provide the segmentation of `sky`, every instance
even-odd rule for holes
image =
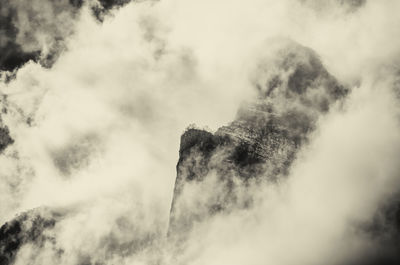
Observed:
[[[116,264],[322,264],[348,264],[377,246],[379,239],[370,237],[358,228],[373,219],[376,211],[400,190],[398,158],[400,154],[399,103],[400,2],[395,0],[372,1],[266,0],[241,1],[237,0],[180,0],[134,1],[103,11],[100,19],[93,10],[102,4],[95,1],[37,1],[18,1],[1,1],[0,14],[7,27],[0,28],[0,51],[28,55],[32,60],[23,60],[12,67],[4,66],[0,76],[1,103],[8,111],[1,115],[1,124],[7,126],[14,142],[0,154],[0,222],[4,223],[22,212],[43,207],[43,215],[59,212],[57,224],[45,235],[56,240],[40,246],[25,244],[18,253],[14,264]],[[212,132],[234,120],[241,104],[254,100],[257,92],[252,83],[260,58],[274,58],[281,39],[290,40],[315,52],[328,72],[350,90],[349,94],[319,119],[307,145],[301,148],[286,178],[278,183],[269,183],[245,189],[258,202],[252,208],[219,215],[196,225],[179,255],[166,237],[175,180],[181,134],[192,124]],[[209,181],[191,189],[191,196],[201,196],[218,191],[211,177]]]

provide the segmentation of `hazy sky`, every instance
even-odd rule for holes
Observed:
[[[16,264],[84,264],[86,258],[106,264],[268,264],[287,265],[340,263],[374,246],[373,242],[357,231],[357,224],[369,221],[380,204],[399,190],[400,129],[399,124],[400,2],[396,0],[366,1],[216,0],[171,0],[131,2],[106,14],[103,24],[95,19],[91,7],[96,1],[85,2],[81,8],[73,7],[65,0],[56,5],[50,0],[32,1],[28,4],[14,0],[7,4],[18,14],[13,22],[18,31],[15,41],[24,52],[41,51],[41,62],[29,61],[16,71],[16,78],[7,83],[3,75],[0,85],[0,92],[8,98],[2,101],[9,111],[1,117],[15,142],[0,155],[0,222],[4,223],[23,211],[43,206],[64,211],[65,215],[48,234],[56,238],[56,246],[47,243],[39,252],[30,244],[23,247],[17,257]],[[350,90],[350,94],[321,119],[307,146],[301,149],[287,179],[278,184],[255,187],[245,191],[254,195],[259,203],[251,209],[219,216],[197,226],[180,257],[174,257],[165,237],[176,174],[180,136],[190,124],[213,131],[233,120],[241,103],[255,98],[255,90],[251,81],[259,58],[268,56],[275,51],[270,41],[277,38],[290,39],[315,51],[328,71]],[[204,196],[208,192],[217,192],[211,181],[194,188],[194,196]],[[133,251],[124,249],[124,243],[143,245]],[[43,67],[52,53],[57,55],[50,67]],[[57,256],[56,248],[63,249],[65,255]],[[0,49],[6,49],[0,40]]]

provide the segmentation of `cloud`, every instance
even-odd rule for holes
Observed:
[[[196,129],[189,129],[182,135],[177,168],[177,175],[171,212],[169,235],[178,237],[196,222],[220,212],[229,211],[233,208],[252,207],[252,191],[245,189],[247,185],[278,181],[287,176],[292,163],[303,146],[307,144],[318,120],[347,95],[348,90],[326,71],[318,57],[312,50],[285,39],[273,39],[264,46],[269,48],[267,55],[261,55],[254,69],[251,80],[254,88],[258,92],[255,98],[240,108],[234,121],[218,129],[215,134]],[[210,190],[209,194],[203,191],[199,197],[200,190]]]
[[[108,16],[112,15],[112,10],[122,6],[130,2],[130,0],[112,0],[88,1],[78,0],[46,1],[38,1],[36,0],[27,2],[18,0],[10,2],[3,0],[1,1],[0,18],[1,23],[0,34],[1,38],[0,47],[2,51],[0,58],[0,70],[12,72],[26,63],[31,60],[39,63],[45,67],[51,67],[63,51],[67,49],[66,41],[73,33],[75,27],[75,23],[78,19],[81,7],[90,8],[97,20],[102,21]],[[4,73],[2,73],[8,79],[13,77]]]
[[[205,221],[196,223],[186,245],[187,249],[179,260],[186,264],[219,264],[223,263],[240,264],[247,262],[253,264],[263,264],[267,262],[281,264],[316,264],[322,261],[329,264],[348,264],[348,259],[365,256],[372,248],[379,248],[381,241],[368,237],[360,225],[371,220],[380,204],[397,192],[399,183],[397,162],[399,138],[397,127],[398,105],[386,83],[379,85],[372,89],[366,84],[348,99],[345,112],[333,112],[320,122],[319,129],[310,145],[304,149],[290,171],[288,178],[276,184],[249,186],[245,191],[256,199],[256,203],[253,207],[223,213]],[[192,189],[187,193],[192,197],[206,200],[209,193],[216,195],[222,192],[212,192],[222,187],[214,182],[200,182],[198,191]],[[378,88],[387,92],[374,90]],[[196,211],[200,208],[192,207]]]
[[[340,0],[330,0],[326,1],[314,0],[300,0],[300,2],[307,6],[312,8],[316,11],[318,12],[322,12],[326,14],[329,12],[332,12],[332,9],[336,11],[340,11],[343,13],[354,12],[363,7],[367,4],[367,0],[352,0],[348,1]]]
[[[57,2],[47,1],[30,1],[27,3],[23,1],[13,1],[11,2],[3,1],[1,11],[2,31],[0,31],[3,41],[0,46],[4,51],[1,57],[1,70],[12,70],[21,66],[26,62],[30,60],[40,60],[43,65],[50,66],[62,50],[65,49],[63,41],[67,37],[72,34],[73,24],[78,12],[78,6],[66,0]]]
[[[2,168],[0,175],[0,220],[4,222],[20,212],[44,205],[51,209],[68,209],[67,213],[46,234],[54,238],[40,248],[31,243],[24,245],[16,257],[17,264],[26,264],[27,260],[37,264],[82,264],[89,263],[148,264],[153,262],[179,264],[257,264],[269,261],[276,264],[338,263],[353,259],[380,243],[369,238],[362,227],[372,219],[379,206],[397,191],[398,109],[395,80],[398,74],[399,20],[396,13],[398,1],[368,1],[356,8],[336,2],[325,11],[316,10],[313,3],[297,1],[202,1],[175,0],[127,4],[100,23],[93,16],[93,10],[84,5],[75,14],[69,2],[60,2],[60,9],[45,2],[43,10],[15,1],[20,17],[12,15],[7,21],[23,29],[12,35],[16,55],[23,51],[34,51],[57,44],[55,36],[62,38],[63,51],[50,69],[29,61],[15,72],[15,79],[1,82],[0,91],[8,97],[2,104],[8,109],[1,117],[15,143],[6,148],[0,157]],[[176,249],[166,242],[169,213],[175,181],[180,136],[188,125],[194,123],[200,127],[209,126],[212,132],[234,120],[241,103],[253,100],[258,93],[255,84],[273,83],[274,74],[289,83],[284,77],[293,73],[295,68],[277,73],[274,67],[284,63],[271,55],[277,50],[267,39],[276,37],[289,38],[307,48],[301,58],[309,53],[318,54],[328,76],[335,76],[339,82],[352,90],[343,107],[332,106],[325,118],[315,120],[315,129],[287,172],[287,180],[277,184],[265,184],[235,189],[237,197],[252,197],[253,207],[223,213],[196,225],[189,238],[185,251],[178,256],[172,255]],[[189,195],[200,198],[215,197],[221,189],[214,177],[205,183],[191,187]],[[47,30],[43,32],[24,22],[31,13],[34,21],[41,18]],[[319,109],[324,98],[316,93],[309,105]],[[299,74],[300,84],[303,75],[314,75],[305,64]],[[253,76],[257,69],[265,69],[267,74]],[[284,93],[279,89],[274,92],[280,100]],[[268,94],[267,85],[260,90]],[[260,66],[260,57],[267,59]],[[59,23],[63,16],[67,22]]]

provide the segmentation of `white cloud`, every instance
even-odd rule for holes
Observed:
[[[267,261],[276,264],[311,264],[332,259],[338,248],[346,256],[342,243],[357,247],[359,238],[351,236],[349,222],[366,220],[397,183],[396,160],[399,148],[398,109],[391,82],[398,63],[400,19],[396,13],[399,3],[395,1],[369,1],[357,11],[326,14],[295,1],[205,1],[173,0],[154,3],[131,3],[101,24],[94,21],[88,9],[84,9],[76,22],[75,34],[68,39],[67,48],[52,69],[45,69],[34,63],[29,63],[19,70],[16,79],[8,84],[0,83],[0,91],[9,95],[9,114],[2,116],[16,142],[1,158],[4,168],[1,173],[1,214],[4,221],[20,211],[43,205],[75,208],[74,212],[56,226],[57,246],[66,249],[60,264],[72,264],[83,255],[105,258],[106,248],[101,243],[121,217],[127,221],[127,229],[115,230],[118,243],[146,238],[146,232],[157,234],[159,242],[140,252],[106,258],[122,264],[160,259],[163,241],[161,234],[165,232],[175,177],[175,166],[178,158],[179,138],[185,127],[192,123],[216,129],[232,120],[240,103],[254,96],[249,77],[259,55],[269,49],[265,39],[277,36],[289,37],[315,50],[329,70],[343,82],[355,86],[344,111],[334,110],[321,124],[311,142],[293,168],[289,178],[281,187],[267,187],[254,191],[261,200],[260,205],[251,210],[218,217],[199,226],[180,262],[187,264],[263,264]],[[64,178],[54,162],[53,151],[68,148],[89,135],[94,135],[96,139],[89,164],[75,170],[71,176]],[[28,116],[34,120],[31,127],[26,122]],[[45,248],[43,255],[54,250]],[[37,263],[51,261],[45,258]]]

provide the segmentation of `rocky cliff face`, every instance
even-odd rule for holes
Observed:
[[[304,146],[315,129],[317,120],[328,112],[332,105],[340,102],[349,91],[329,74],[313,51],[292,43],[287,43],[282,48],[275,51],[276,58],[269,57],[266,61],[261,60],[253,77],[253,84],[258,93],[255,100],[242,105],[237,114],[236,119],[229,124],[220,128],[214,133],[199,129],[188,128],[181,137],[177,175],[170,215],[169,238],[176,244],[184,244],[195,224],[201,223],[217,215],[248,207],[252,204],[252,195],[246,187],[256,183],[278,181],[289,173],[290,167],[299,150]],[[384,205],[377,210],[373,219],[357,227],[358,231],[372,242],[369,253],[357,256],[352,260],[346,261],[345,265],[389,265],[400,264],[399,252],[400,240],[400,197],[397,193]]]
[[[13,143],[14,143],[14,141],[10,135],[10,132],[7,126],[3,124],[3,122],[0,113],[0,154],[10,145]],[[1,105],[3,105],[3,103],[1,99],[0,102],[0,106],[2,107],[2,111],[3,113],[7,112],[7,109]]]
[[[316,54],[312,50],[289,41],[283,41],[270,53],[264,56],[256,67],[251,80],[257,95],[252,101],[244,103],[238,110],[235,120],[213,133],[202,129],[188,128],[181,137],[177,174],[170,214],[168,233],[168,239],[175,247],[185,240],[195,223],[204,221],[216,215],[251,206],[254,199],[248,188],[265,182],[275,182],[287,176],[299,150],[306,145],[316,127],[316,123],[335,104],[339,104],[348,92],[347,88],[339,83],[324,67]],[[29,244],[39,251],[46,244],[54,248],[54,252],[61,255],[64,250],[56,248],[56,234],[52,232],[60,219],[67,218],[53,209],[36,209],[20,215],[0,227],[0,265],[13,264],[19,251]],[[362,228],[367,236],[378,238],[381,247],[372,249],[369,256],[354,260],[352,264],[399,264],[398,249],[400,242],[400,207],[399,196],[396,197],[376,213],[376,218]],[[149,240],[144,236],[145,240],[120,242],[111,235],[105,238],[101,251],[110,255],[126,255],[146,246],[154,244],[154,239]],[[3,126],[0,130],[0,152],[13,142],[7,128]],[[76,264],[92,264],[90,255]]]
[[[0,152],[1,152],[8,146],[14,142],[14,140],[10,137],[8,127],[4,126],[5,127],[0,127]]]
[[[38,251],[43,247],[45,243],[51,243],[56,239],[46,234],[46,231],[51,230],[55,224],[58,216],[57,214],[46,209],[35,209],[21,214],[9,222],[3,224],[0,228],[0,265],[13,264],[18,252],[24,245],[29,244],[35,247]]]
[[[177,176],[171,210],[169,234],[173,235],[188,232],[192,224],[221,211],[228,211],[233,208],[247,207],[251,202],[251,194],[246,194],[239,199],[234,191],[238,187],[246,186],[251,182],[274,181],[287,175],[290,166],[300,148],[307,143],[308,138],[315,128],[317,120],[328,111],[332,105],[347,94],[347,89],[339,83],[324,67],[316,54],[311,50],[294,43],[285,41],[279,48],[273,51],[273,55],[262,58],[257,66],[252,80],[258,96],[253,102],[248,102],[239,109],[236,119],[228,125],[220,128],[214,133],[192,128],[188,129],[182,136],[177,167]],[[208,193],[210,179],[212,179],[211,185],[218,191]],[[197,190],[200,194],[193,193],[193,186],[204,186]]]

